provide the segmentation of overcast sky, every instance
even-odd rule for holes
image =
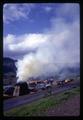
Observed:
[[[63,56],[64,55],[65,56],[68,55],[67,57],[74,62],[74,60],[77,62],[79,62],[79,58],[80,52],[79,54],[80,44],[80,31],[79,27],[80,23],[79,24],[80,18],[80,8],[79,4],[73,3],[58,3],[31,3],[33,4],[28,3],[24,4],[23,3],[21,4],[4,4],[3,9],[3,35],[4,44],[3,48],[4,56],[7,57],[12,57],[16,59],[19,59],[23,57],[24,55],[32,53],[36,53],[42,46],[46,46],[48,51],[55,51],[55,54],[58,54],[59,58]],[[65,57],[62,59],[64,60],[65,58]]]

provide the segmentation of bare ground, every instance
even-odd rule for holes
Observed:
[[[74,96],[70,98],[66,101],[60,104],[53,108],[48,110],[47,112],[47,116],[79,116],[80,114],[80,95],[75,95],[77,96]]]

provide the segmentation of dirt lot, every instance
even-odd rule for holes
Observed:
[[[80,95],[78,95],[74,96],[72,99],[72,97],[67,100],[67,101],[60,104],[56,107],[48,110],[47,113],[48,116],[79,116],[80,114]]]

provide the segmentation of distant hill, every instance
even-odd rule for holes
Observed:
[[[13,60],[13,59],[6,57],[8,58],[3,58],[3,72],[6,73],[12,72],[16,73],[17,67],[16,69],[15,62],[18,60]]]
[[[16,83],[16,73],[17,67],[16,69],[15,62],[18,61],[8,57],[6,57],[4,58],[3,59],[3,84],[6,85],[12,84]]]

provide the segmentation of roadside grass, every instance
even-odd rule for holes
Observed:
[[[21,107],[17,107],[11,110],[4,112],[4,116],[20,116],[18,117],[27,116],[46,116],[46,111],[50,108],[52,108],[56,106],[62,102],[65,102],[68,98],[73,96],[77,94],[80,94],[80,87],[76,87],[78,88],[73,88],[72,90],[68,90],[65,92],[60,93],[56,95],[49,96],[45,98],[43,98],[32,103],[20,106]]]

